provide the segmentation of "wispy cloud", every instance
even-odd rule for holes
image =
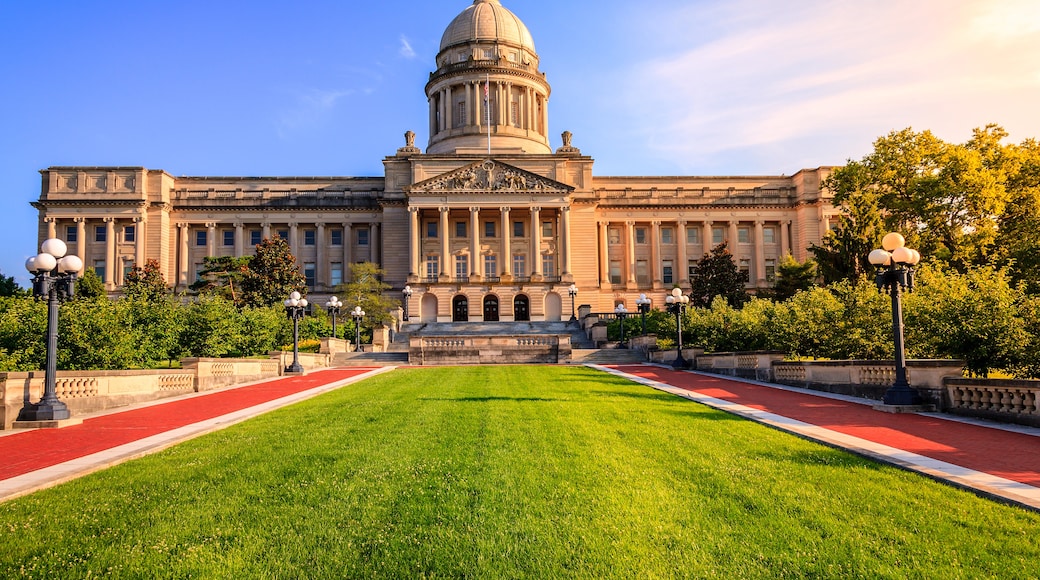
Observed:
[[[413,48],[410,42],[406,36],[402,34],[400,37],[400,44],[399,55],[407,59],[412,59],[416,58],[417,54]]]
[[[1001,3],[978,0],[944,0],[848,2],[814,0],[786,5],[786,13],[779,19],[766,0],[738,0],[725,5],[680,9],[665,18],[675,30],[685,29],[690,40],[708,39],[692,46],[659,50],[650,46],[647,53],[667,55],[635,63],[631,74],[639,79],[622,97],[637,116],[645,144],[689,171],[710,163],[721,154],[743,151],[745,158],[780,157],[775,163],[791,163],[789,145],[798,143],[800,157],[816,159],[815,164],[836,163],[864,154],[872,139],[898,127],[930,128],[946,139],[966,139],[971,128],[990,122],[1004,123],[1018,138],[1040,134],[1036,104],[1040,98],[1040,5],[1033,0],[1011,0]]]
[[[335,109],[341,100],[354,94],[355,90],[332,90],[310,89],[296,93],[293,105],[280,116],[277,125],[279,136],[283,138],[296,131],[315,126]]]

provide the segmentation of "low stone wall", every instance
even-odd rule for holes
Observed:
[[[822,391],[871,399],[880,401],[895,381],[895,361],[845,360],[841,361],[776,361],[772,363],[772,382]],[[956,360],[939,360],[917,359],[907,361],[907,378],[912,387],[918,390],[925,403],[934,405],[941,410],[950,406],[943,380],[948,377],[961,377],[964,361]]]
[[[784,353],[777,351],[757,351],[753,352],[728,352],[696,355],[695,362],[695,368],[702,371],[768,382],[773,382],[772,363],[784,360]]]
[[[571,344],[569,335],[497,335],[493,336],[414,336],[409,339],[409,363],[415,365],[492,364],[525,364],[532,363],[553,364],[569,361],[571,356]]]
[[[342,339],[325,337],[320,339],[319,353],[334,355],[339,353],[352,352],[351,341]]]
[[[328,368],[330,366],[332,355],[325,353],[311,353],[299,352],[298,359],[302,367],[307,371],[314,369]],[[270,358],[276,360],[280,366],[280,369],[283,369],[291,364],[293,360],[293,353],[290,351],[274,351],[270,353]]]
[[[1015,380],[948,378],[944,380],[949,403],[945,411],[955,414],[1040,427],[1040,381],[1032,380]]]
[[[661,364],[673,364],[676,359],[676,351],[674,348],[666,350],[653,350],[648,353],[648,357],[651,362]],[[686,348],[682,349],[683,358],[687,361],[687,367],[693,367],[697,359],[703,355],[705,349],[699,348]]]
[[[236,384],[256,381],[279,376],[282,370],[277,359],[230,359],[208,358],[188,358],[181,361],[182,368],[193,373],[195,378],[195,391],[205,391]]]

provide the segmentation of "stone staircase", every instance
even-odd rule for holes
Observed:
[[[336,367],[378,367],[408,365],[408,354],[405,350],[404,352],[361,352],[339,353],[333,355],[331,362],[331,366]]]
[[[634,349],[618,349],[576,349],[572,350],[570,364],[589,364],[610,365],[637,364],[647,362],[646,356],[643,351]]]

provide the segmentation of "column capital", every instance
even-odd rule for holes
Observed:
[[[104,223],[113,223],[117,220],[116,219],[115,217],[108,216],[103,218]]]
[[[702,223],[706,226],[712,226],[714,223],[714,221],[709,219],[710,220],[703,220],[703,222]]]
[[[542,208],[540,207],[532,207],[531,206],[530,211],[535,213],[540,212]]]
[[[317,221],[319,222],[315,222],[315,226],[319,229],[324,229],[326,225],[326,223],[322,221]]]
[[[566,206],[562,206],[559,208],[561,212],[568,213],[571,211],[571,207],[568,205],[564,205]]]
[[[676,220],[676,224],[679,226],[685,227],[688,223],[687,220],[683,219],[679,219],[681,220]]]
[[[754,222],[756,226],[762,226],[765,224],[765,220],[762,219],[758,219]]]
[[[740,222],[740,220],[736,219],[732,219],[728,221],[728,223],[731,227],[732,226],[738,225]]]
[[[57,219],[57,218],[49,216],[48,216],[43,219],[44,224],[45,223],[56,223]]]
[[[468,210],[472,213],[479,213],[479,212],[481,208],[477,206],[471,206]]]
[[[147,221],[147,220],[146,216],[142,215],[138,215],[131,219],[136,223],[143,223]]]
[[[235,228],[242,228],[244,227],[244,223],[240,221],[237,221],[233,223],[233,224]]]
[[[636,225],[636,221],[632,220],[626,220],[625,222],[626,226],[630,226],[629,227]]]
[[[451,208],[447,206],[443,206],[439,208],[439,211],[443,214],[450,212],[450,210]]]
[[[500,210],[503,214],[509,214],[511,210],[511,207],[505,206],[507,207],[501,207]]]
[[[214,222],[207,222],[205,225],[206,228],[211,229],[216,228],[217,224]]]
[[[651,222],[652,226],[657,227],[659,227],[662,223],[663,222],[659,220],[655,220]]]
[[[409,212],[413,214],[417,214],[420,210],[420,208],[414,206],[410,206],[407,208]]]
[[[177,228],[181,229],[185,229],[189,227],[191,225],[185,222],[179,222],[175,224]]]
[[[81,216],[73,217],[73,221],[76,223],[84,223],[86,222],[86,218]]]

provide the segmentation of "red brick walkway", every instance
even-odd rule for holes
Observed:
[[[245,409],[320,386],[348,379],[372,370],[367,368],[339,368],[311,373],[301,376],[288,377],[232,389],[223,390],[87,419],[82,424],[59,429],[32,430],[0,437],[0,480],[4,480],[116,447],[175,429]]]
[[[1040,437],[1006,430],[919,414],[894,414],[876,411],[869,406],[830,398],[700,374],[676,371],[649,365],[613,366],[619,371],[643,378],[658,381],[693,392],[794,419],[830,430],[1032,486],[1040,487]]]

